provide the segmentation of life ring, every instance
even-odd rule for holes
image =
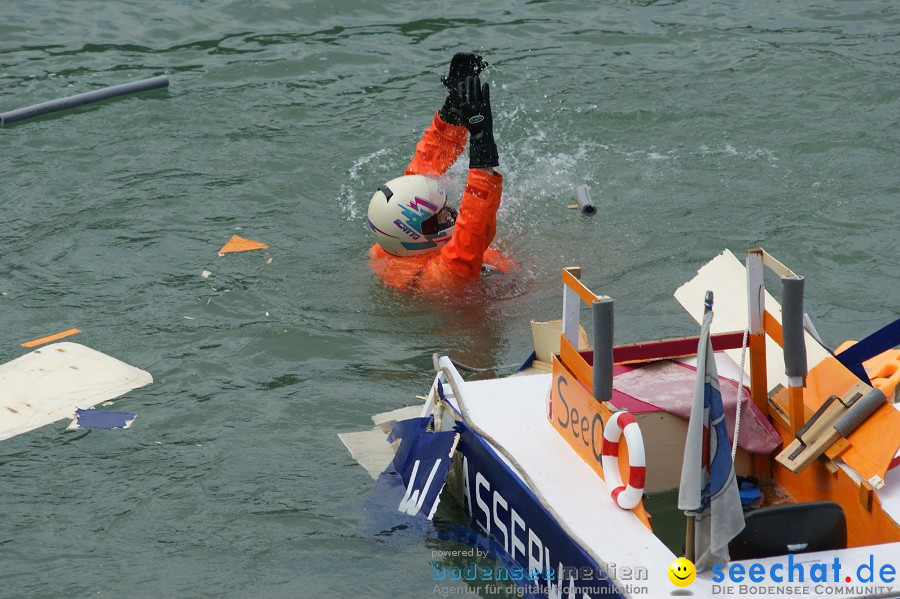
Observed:
[[[601,460],[605,481],[612,488],[611,496],[620,508],[630,510],[638,505],[643,495],[646,471],[646,460],[642,435],[637,422],[632,414],[626,411],[618,411],[611,416],[604,428]],[[618,458],[619,442],[623,432],[628,446],[629,474],[627,486],[623,484],[619,469]]]

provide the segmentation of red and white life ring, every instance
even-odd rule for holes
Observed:
[[[604,428],[601,461],[606,484],[612,488],[611,496],[620,508],[630,510],[637,506],[643,495],[646,471],[646,460],[641,431],[633,415],[626,411],[619,411],[612,415]],[[618,458],[619,442],[623,432],[628,446],[629,474],[627,486],[623,484],[619,469]]]

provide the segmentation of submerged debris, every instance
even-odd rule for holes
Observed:
[[[88,428],[93,429],[105,429],[107,430],[120,428],[125,429],[129,428],[136,418],[136,414],[124,412],[117,412],[94,410],[90,409],[88,410],[76,409],[75,413],[75,417],[66,429],[72,430]]]

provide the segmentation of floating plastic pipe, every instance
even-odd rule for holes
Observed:
[[[807,373],[807,359],[804,335],[803,300],[804,277],[782,277],[782,333],[785,367],[785,374],[789,377],[805,377]]]
[[[886,396],[882,391],[876,388],[872,388],[868,393],[856,402],[853,405],[848,411],[835,422],[834,427],[845,439],[851,433],[874,412],[879,408],[886,403]]]
[[[575,196],[578,207],[582,214],[587,215],[592,215],[596,213],[596,208],[593,203],[589,190],[585,185],[580,185],[575,188]]]
[[[0,114],[0,126],[54,112],[72,108],[124,95],[152,90],[169,86],[169,80],[167,76],[159,76],[153,78],[109,87],[56,100],[46,102]]]
[[[613,376],[613,342],[614,320],[614,300],[608,297],[604,297],[592,303],[593,331],[594,342],[593,379],[593,387],[594,397],[599,401],[607,401],[612,398]]]

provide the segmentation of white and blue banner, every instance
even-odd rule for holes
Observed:
[[[376,536],[404,534],[426,534],[442,539],[466,543],[496,559],[502,567],[503,573],[494,572],[475,561],[467,565],[435,563],[434,580],[470,581],[515,584],[519,587],[518,595],[527,599],[599,597],[622,598],[627,587],[619,588],[611,579],[614,574],[600,567],[560,526],[529,488],[485,440],[461,422],[457,422],[455,431],[435,433],[427,431],[431,418],[419,418],[396,422],[388,440],[402,439],[393,461],[377,479],[375,488],[366,501],[366,508]],[[468,529],[451,522],[441,522],[436,526],[431,522],[452,461],[449,454],[454,451],[461,453],[463,503],[475,530]]]
[[[401,443],[391,463],[376,481],[375,488],[367,501],[366,510],[378,512],[389,520],[398,520],[388,516],[393,511],[408,517],[418,517],[431,521],[439,503],[439,497],[448,475],[457,436],[457,432],[427,432],[431,417],[396,422],[387,441],[392,442],[400,438]]]
[[[461,422],[456,422],[460,437],[458,449],[463,455],[463,500],[475,526],[490,537],[490,552],[503,564],[526,598],[549,597],[571,599],[590,597],[620,598],[624,596],[611,579],[611,573],[605,571],[568,535],[535,495],[486,441]]]

